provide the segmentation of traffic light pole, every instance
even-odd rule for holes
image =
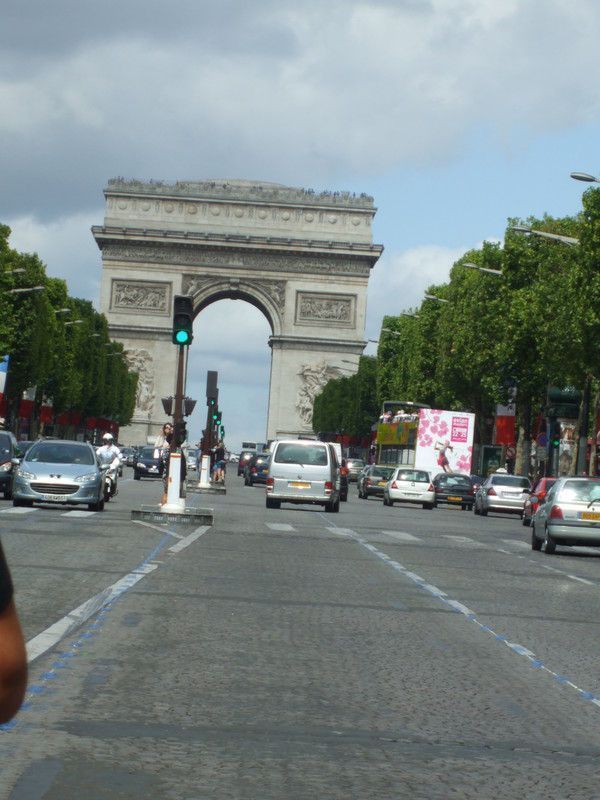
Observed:
[[[176,384],[176,390],[174,398],[173,425],[173,439],[169,457],[169,471],[167,489],[167,503],[162,507],[163,511],[181,513],[185,510],[185,500],[181,495],[181,460],[183,456],[181,449],[185,437],[183,433],[184,425],[183,408],[185,365],[185,345],[181,343],[178,347],[178,362]]]

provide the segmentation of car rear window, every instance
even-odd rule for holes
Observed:
[[[74,443],[40,442],[31,447],[27,454],[27,461],[41,463],[64,464],[78,464],[91,465],[95,463],[94,454],[90,447]]]
[[[393,467],[388,468],[382,467],[374,467],[371,473],[373,477],[384,478],[387,480],[390,478],[394,471]]]
[[[139,453],[138,458],[151,459],[155,458],[155,448],[151,447],[144,447]]]
[[[347,461],[347,466],[353,468],[358,467],[362,467],[364,466],[364,462],[363,460],[355,459],[351,459]]]
[[[600,481],[566,481],[564,485],[560,490],[558,501],[569,502],[580,502],[589,503],[595,501],[600,502]]]
[[[509,486],[520,488],[529,488],[530,484],[528,479],[524,477],[505,475],[495,475],[491,478],[494,485]]]
[[[320,466],[326,466],[328,462],[327,455],[327,450],[325,446],[316,444],[314,445],[298,445],[294,443],[282,443],[277,448],[274,460],[278,463],[285,463],[289,464],[294,463],[315,465]]]
[[[429,474],[426,472],[418,470],[399,470],[396,477],[399,480],[415,482],[429,482]]]

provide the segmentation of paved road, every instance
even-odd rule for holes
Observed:
[[[60,508],[16,509],[0,501],[0,531],[18,588],[17,601],[33,657],[27,706],[0,734],[0,798],[58,800],[120,798],[237,798],[257,800],[292,798],[599,798],[600,702],[599,646],[596,621],[599,613],[599,552],[580,549],[549,556],[529,550],[527,529],[510,516],[477,517],[454,509],[386,508],[379,500],[359,501],[354,488],[339,514],[325,514],[318,508],[286,506],[266,511],[263,488],[247,486],[230,474],[227,496],[209,498],[216,514],[213,528],[162,529],[130,522],[130,508],[159,499],[160,482],[122,482],[119,496],[101,514],[73,513]]]

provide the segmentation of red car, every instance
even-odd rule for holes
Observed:
[[[544,498],[548,492],[551,486],[555,483],[556,479],[555,477],[542,477],[535,485],[530,495],[525,502],[522,518],[522,524],[525,526],[530,526],[532,518],[540,504],[534,500],[532,503],[532,498]]]

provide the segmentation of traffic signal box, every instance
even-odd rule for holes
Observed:
[[[175,447],[179,447],[186,441],[187,437],[187,432],[186,425],[185,421],[175,422],[174,429]]]
[[[174,344],[181,345],[190,345],[193,340],[193,301],[191,297],[184,295],[176,295],[174,298],[173,323],[172,340]]]

